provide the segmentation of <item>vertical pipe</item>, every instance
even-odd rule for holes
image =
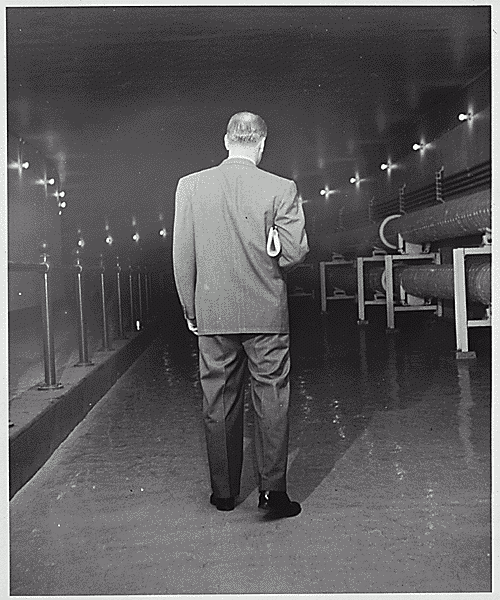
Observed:
[[[100,260],[100,285],[101,299],[102,321],[102,350],[106,351],[114,349],[110,344],[109,337],[109,328],[107,315],[106,300],[105,272],[105,268],[103,256],[101,253]]]
[[[118,339],[127,339],[124,333],[123,316],[122,294],[121,285],[121,268],[119,260],[119,257],[116,257],[116,270],[117,268],[116,277],[117,298],[118,312]]]
[[[140,266],[138,267],[137,282],[138,295],[139,313],[139,325],[138,329],[142,329],[143,319],[143,313],[142,290],[142,285],[141,268]]]
[[[133,280],[132,265],[129,261],[129,284],[130,306],[130,329],[135,332],[135,318],[133,286]]]
[[[75,251],[76,256],[74,268],[75,268],[75,286],[77,306],[78,324],[79,354],[79,362],[73,366],[91,366],[93,363],[89,361],[88,352],[88,344],[86,326],[84,311],[83,288],[83,268],[80,262],[79,249]]]
[[[43,349],[45,378],[44,383],[38,386],[39,390],[61,389],[64,386],[56,381],[55,353],[54,348],[54,341],[51,320],[52,315],[51,312],[50,265],[47,259],[48,255],[43,252],[42,258],[45,269],[42,274],[43,276],[43,297],[42,310],[43,332]]]

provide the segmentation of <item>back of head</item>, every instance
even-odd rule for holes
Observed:
[[[232,116],[227,127],[227,139],[230,144],[234,144],[246,146],[254,146],[267,137],[267,126],[263,119],[259,116],[249,112],[239,112]]]

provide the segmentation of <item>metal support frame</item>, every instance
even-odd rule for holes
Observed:
[[[326,286],[326,269],[328,266],[345,265],[353,265],[353,261],[350,261],[342,259],[327,261],[322,261],[319,263],[320,271],[320,282],[321,304],[321,311],[326,314],[327,310],[327,300],[338,300],[355,299],[357,295],[349,295],[345,293],[345,291],[339,288],[335,288],[333,295],[328,296]]]
[[[440,264],[440,253],[418,253],[414,254],[400,254],[394,255],[388,254],[381,256],[357,257],[358,311],[358,325],[368,325],[365,312],[366,305],[386,305],[387,332],[395,331],[395,312],[422,311],[434,311],[438,316],[442,316],[442,300],[434,304],[424,304],[423,300],[407,294],[400,287],[400,298],[397,304],[394,299],[393,290],[394,281],[393,274],[394,262],[425,259],[430,260],[435,264]],[[375,296],[373,300],[366,300],[364,285],[364,267],[366,262],[374,262],[383,263],[385,268],[385,298],[379,298]]]
[[[357,284],[358,318],[357,325],[366,325],[368,322],[365,317],[365,305],[378,305],[385,304],[385,300],[380,299],[368,300],[365,299],[364,279],[364,266],[366,262],[384,262],[385,253],[384,255],[376,255],[369,257],[357,257]]]
[[[476,351],[469,351],[468,340],[468,329],[471,327],[486,327],[491,326],[491,318],[490,311],[486,309],[486,318],[478,320],[472,320],[468,319],[467,308],[467,299],[465,261],[467,255],[491,255],[491,246],[483,246],[485,247],[463,248],[453,248],[454,293],[455,319],[456,343],[456,352],[455,354],[457,359],[467,359],[476,358]]]
[[[406,294],[400,286],[400,304],[395,304],[393,289],[394,284],[393,275],[394,262],[401,261],[406,261],[427,259],[431,259],[434,264],[440,264],[440,257],[439,253],[427,253],[423,254],[389,255],[384,256],[385,268],[385,277],[387,331],[395,331],[395,312],[424,311],[432,311],[436,314],[440,313],[440,306],[437,304],[425,304],[423,299]]]

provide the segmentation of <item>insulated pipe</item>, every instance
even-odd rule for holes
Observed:
[[[343,290],[346,294],[353,295],[357,293],[357,270],[355,266],[347,265],[329,265],[326,271],[327,290],[331,293],[335,288]],[[365,264],[364,273],[364,287],[374,293],[385,293],[385,267],[381,266],[369,266]],[[398,266],[394,268],[394,288],[399,284],[399,273],[403,267]]]
[[[400,281],[404,290],[409,294],[422,298],[454,299],[454,273],[452,264],[437,265],[433,264],[424,264],[403,269],[400,275]],[[470,258],[466,264],[466,285],[467,297],[471,301],[487,305],[491,305],[491,261],[475,261]]]
[[[491,229],[491,198],[489,190],[484,190],[459,199],[417,211],[387,223],[384,232],[386,239],[393,240],[399,233],[406,242],[421,244],[446,239],[456,238],[485,232],[487,229]]]
[[[490,190],[484,190],[461,198],[404,215],[391,215],[379,223],[356,229],[340,232],[326,236],[320,243],[321,249],[328,247],[329,253],[333,252],[346,256],[365,256],[371,254],[374,248],[394,250],[397,246],[398,234],[407,242],[421,244],[438,240],[455,238],[482,233],[491,228],[491,197]]]
[[[331,294],[335,288],[342,290],[349,295],[353,295],[357,293],[357,271],[355,266],[347,264],[342,265],[329,265],[326,270],[326,276],[327,288]]]

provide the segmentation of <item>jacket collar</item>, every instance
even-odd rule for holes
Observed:
[[[255,163],[249,159],[242,157],[235,157],[233,158],[226,158],[221,164],[221,165],[232,164],[238,164],[252,167],[256,167]]]

